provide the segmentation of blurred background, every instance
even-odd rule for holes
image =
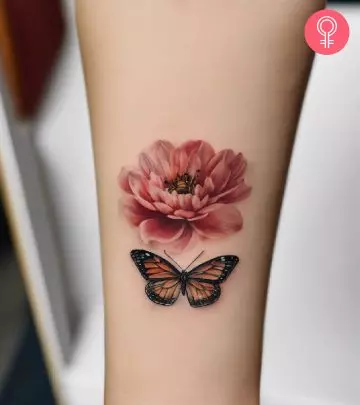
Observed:
[[[74,21],[74,5],[72,0],[0,0],[0,352],[0,405],[99,405],[103,403],[104,354],[100,254],[95,185],[89,122],[80,56]],[[358,405],[360,401],[360,276],[359,270],[360,214],[360,183],[357,178],[360,171],[360,3],[356,0],[329,4],[344,14],[351,26],[351,36],[348,46],[337,55],[316,58],[298,132],[280,224],[271,277],[266,324],[262,386],[263,405]]]

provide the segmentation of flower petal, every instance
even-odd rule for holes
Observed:
[[[149,171],[153,172],[160,176],[164,178],[168,176],[170,168],[169,162],[171,153],[174,148],[173,144],[167,141],[161,140],[155,142],[146,150],[141,154],[140,158],[139,163],[147,175]]]
[[[154,201],[158,201],[161,199],[160,195],[163,190],[162,190],[158,187],[151,184],[149,184],[147,190],[153,202]]]
[[[177,221],[169,219],[166,217],[161,216],[156,218],[151,218],[144,221],[139,225],[140,238],[146,244],[154,242],[163,243],[169,243],[174,241],[178,239],[183,233],[185,225],[183,221]]]
[[[211,173],[210,176],[215,188],[215,191],[220,192],[224,189],[225,189],[228,183],[231,173],[229,169],[225,164],[225,163],[221,161],[214,169]]]
[[[199,196],[197,197],[202,198],[204,195],[204,188],[199,184],[197,184],[194,189],[194,195]]]
[[[131,170],[126,168],[122,168],[118,176],[118,183],[121,189],[126,192],[130,194],[132,193],[131,186],[130,188],[129,181],[129,175],[131,171]]]
[[[201,204],[200,199],[197,195],[193,195],[192,198],[192,206],[195,211],[199,210],[201,208]]]
[[[171,253],[179,253],[183,251],[190,245],[192,245],[196,243],[198,238],[197,234],[194,232],[191,226],[185,226],[183,232],[179,237],[178,239],[171,242],[169,244],[158,246],[158,248],[161,248],[166,247],[166,250],[170,252]]]
[[[199,211],[200,214],[208,213],[219,209],[225,206],[224,205],[224,204],[219,203],[215,203],[207,206]]]
[[[161,202],[154,202],[153,204],[157,210],[166,215],[171,214],[173,211],[173,209],[166,204]]]
[[[139,174],[134,172],[130,172],[128,177],[129,181],[129,185],[135,197],[139,203],[150,210],[156,211],[154,210],[156,210],[152,204],[151,203],[152,199],[147,190],[147,186],[145,180],[143,176]]]
[[[184,143],[179,147],[182,148],[186,151],[189,156],[193,153],[195,153],[200,159],[201,163],[204,168],[211,159],[215,154],[215,152],[212,146],[208,143],[204,141],[200,140],[197,140],[193,141],[188,141]]]
[[[151,203],[137,195],[135,197],[138,202],[142,205],[149,210],[154,211],[156,211],[156,208]]]
[[[238,178],[240,178],[244,176],[246,170],[247,164],[247,162],[242,153],[238,153],[240,154],[237,154],[231,163],[231,165],[230,165],[232,173]]]
[[[171,151],[176,148],[174,146],[171,142],[164,140],[158,140],[152,144],[148,150],[148,153],[152,160],[156,162],[160,159],[165,161],[169,161]]]
[[[159,196],[161,200],[161,201],[173,208],[179,208],[179,206],[178,195],[176,191],[174,191],[171,193],[167,192],[169,191],[162,190],[159,192]]]
[[[123,211],[123,213],[126,218],[131,224],[135,226],[139,226],[141,222],[152,217],[154,214],[154,212],[147,209],[142,205],[133,197],[129,196],[129,197],[125,198],[124,203],[120,207]]]
[[[182,174],[186,172],[188,167],[189,159],[188,155],[186,153],[183,149],[179,148],[178,151],[178,158],[179,170],[178,174]]]
[[[189,218],[188,221],[190,222],[205,218],[206,217],[208,216],[208,213],[204,213],[206,214],[197,215],[192,218]]]
[[[206,177],[204,183],[203,187],[204,191],[203,195],[204,194],[205,195],[207,194],[212,195],[215,189],[214,183],[210,177]]]
[[[181,209],[188,210],[192,210],[192,194],[180,194],[178,196],[180,207]]]
[[[172,149],[170,156],[170,167],[167,180],[171,180],[176,178],[180,171],[179,157],[178,155],[179,149],[177,148],[173,150]]]
[[[192,206],[194,211],[198,211],[202,209],[207,203],[209,199],[209,197],[207,194],[201,201],[200,199],[197,195],[193,195],[195,196],[192,196]]]
[[[139,156],[139,165],[142,171],[146,176],[150,176],[151,173],[157,173],[156,166],[152,160],[149,156],[149,155],[143,152]]]
[[[188,162],[188,166],[187,171],[190,175],[199,177],[199,173],[201,172],[201,161],[198,155],[194,152],[190,155]]]
[[[149,183],[152,185],[162,189],[164,187],[164,183],[162,178],[158,175],[154,174],[156,173],[152,173],[150,174]]]
[[[226,236],[232,234],[241,230],[242,228],[243,222],[241,214],[235,207],[227,205],[222,205],[220,208],[211,212],[210,211],[206,218],[195,221],[192,221],[191,224],[196,232],[203,238],[217,238]]]
[[[211,198],[211,203],[221,202],[222,203],[232,203],[240,201],[245,199],[250,195],[251,191],[251,187],[247,186],[244,180],[242,180],[242,182],[234,187],[228,190],[227,190],[220,194]]]
[[[191,211],[183,210],[179,209],[181,210],[176,210],[174,213],[175,216],[185,219],[189,219],[194,217],[195,216],[195,212]]]
[[[227,188],[229,189],[234,187],[240,183],[244,180],[244,177],[247,166],[247,161],[246,161],[241,153],[237,154],[233,160],[230,165],[231,175],[228,184]]]
[[[231,162],[235,159],[235,154],[233,150],[229,149],[224,149],[217,153],[216,154],[208,163],[206,167],[206,172],[209,173],[213,171],[217,164],[218,165],[222,160],[226,165],[230,166]]]
[[[202,208],[208,203],[209,199],[209,195],[205,195],[205,197],[201,200],[200,204],[200,208]]]

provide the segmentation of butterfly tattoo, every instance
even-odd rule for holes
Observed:
[[[190,271],[186,270],[200,257],[201,253],[186,269],[182,269],[165,251],[165,253],[178,267],[178,268],[162,257],[146,250],[132,250],[130,254],[132,259],[143,277],[148,282],[145,288],[146,294],[151,301],[157,304],[168,306],[173,305],[177,300],[180,294],[186,295],[191,306],[195,308],[206,306],[212,304],[218,300],[221,294],[221,289],[220,284],[224,282],[235,268],[239,261],[239,257],[232,255],[225,255],[216,257],[197,266]]]

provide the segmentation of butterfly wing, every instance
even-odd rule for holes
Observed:
[[[181,283],[180,279],[181,273],[169,262],[165,259],[151,252],[144,250],[132,250],[130,254],[135,264],[144,278],[149,281],[146,286],[145,291],[150,300],[157,304],[164,305],[172,305],[177,299],[180,293],[181,287]]]
[[[175,303],[179,296],[181,289],[181,283],[179,279],[170,279],[172,280],[153,281],[149,281],[145,288],[145,291],[149,299],[154,303],[162,305],[169,306]]]
[[[186,292],[189,302],[192,307],[200,307],[212,304],[218,300],[221,294],[221,289],[219,284],[225,281],[239,262],[239,257],[231,255],[227,255],[225,256],[220,256],[203,263],[196,267],[188,273],[186,288]]]
[[[221,289],[219,285],[211,283],[196,281],[198,280],[189,279],[186,286],[186,294],[189,302],[192,307],[201,307],[213,304],[215,302],[218,300],[221,294]]]

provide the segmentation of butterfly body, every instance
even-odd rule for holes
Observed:
[[[180,277],[181,287],[181,292],[184,297],[186,293],[186,284],[187,286],[188,275],[186,271],[184,269],[181,273]]]
[[[168,261],[160,256],[148,251],[147,250],[132,250],[130,254],[134,262],[141,274],[148,282],[145,288],[145,292],[150,300],[157,304],[169,306],[174,304],[181,293],[184,297],[186,295],[191,306],[196,308],[209,305],[217,301],[221,294],[220,284],[226,280],[239,261],[238,256],[227,255],[216,257],[195,267],[192,271],[180,270]]]

